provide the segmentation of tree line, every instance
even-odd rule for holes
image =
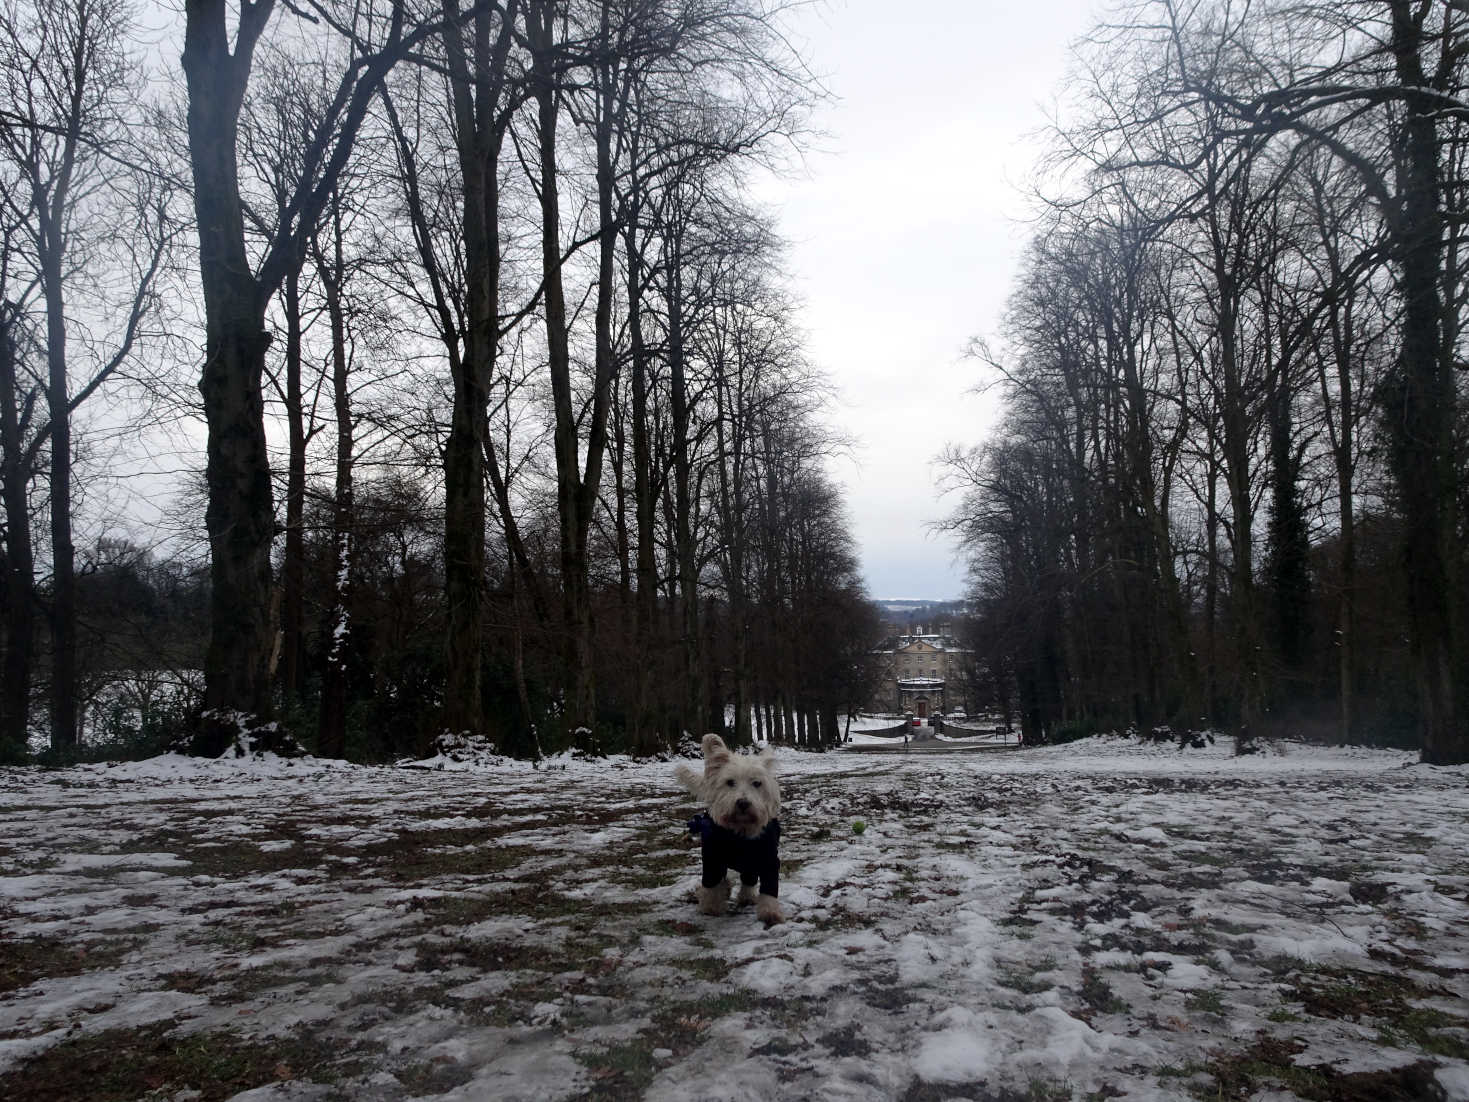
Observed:
[[[871,622],[828,458],[843,444],[821,426],[826,380],[805,358],[776,228],[748,194],[751,178],[797,153],[821,90],[783,33],[780,8],[760,0],[264,0],[186,0],[177,65],[154,64],[141,11],[110,0],[2,0],[0,38],[9,107],[0,111],[0,489],[4,502],[2,741],[15,758],[40,727],[59,756],[76,751],[90,683],[171,668],[199,691],[169,728],[199,754],[288,731],[323,755],[369,757],[424,751],[439,733],[482,735],[521,756],[561,749],[659,751],[706,730],[821,744],[856,700]],[[173,538],[152,542],[123,519],[110,531],[72,497],[106,469],[164,470],[162,439],[182,451],[188,490],[154,511]]]
[[[1466,426],[1461,408],[1469,103],[1464,99],[1469,15],[1461,4],[1427,0],[1231,4],[1202,0],[1151,0],[1126,6],[1076,48],[1075,96],[1054,128],[1039,217],[999,340],[973,349],[1006,399],[1001,427],[986,445],[950,450],[947,469],[962,499],[948,522],[970,554],[977,646],[989,683],[1011,691],[1028,738],[1055,738],[1108,727],[1229,728],[1244,747],[1261,735],[1305,731],[1344,741],[1373,737],[1420,747],[1425,762],[1469,761],[1465,627]]]

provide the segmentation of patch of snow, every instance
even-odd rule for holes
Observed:
[[[987,1014],[981,1014],[963,1006],[952,1006],[933,1019],[931,1031],[920,1036],[912,1061],[914,1073],[924,1081],[942,1083],[980,1080],[989,1073],[995,1061],[995,1047],[1000,1035],[994,1032],[994,1023]]]
[[[1439,1067],[1435,1072],[1435,1079],[1445,1093],[1446,1102],[1469,1102],[1469,1065],[1457,1064],[1458,1065]]]

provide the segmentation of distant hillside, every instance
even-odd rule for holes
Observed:
[[[926,631],[932,632],[942,625],[951,625],[964,613],[965,603],[961,600],[940,601],[936,600],[899,598],[887,598],[873,601],[887,629],[901,634],[921,627]]]
[[[881,598],[872,602],[885,613],[916,613],[942,615],[958,615],[963,612],[964,604],[963,600],[935,600],[912,598]]]

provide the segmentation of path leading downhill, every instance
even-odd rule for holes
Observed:
[[[787,755],[782,897],[791,921],[765,931],[749,911],[709,919],[691,905],[698,858],[681,829],[692,809],[663,764],[569,762],[539,772],[513,763],[459,771],[169,761],[52,772],[0,770],[0,1096],[31,1099],[899,1099],[1316,1099],[1469,1098],[1469,772],[1412,766],[1403,754],[1305,750],[1251,760],[1094,740],[1080,746],[999,754]]]

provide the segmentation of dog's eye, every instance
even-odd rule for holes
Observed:
[[[732,787],[735,785],[735,781],[731,778],[726,781],[727,786]]]
[[[757,780],[752,782],[752,787],[757,789],[761,787],[761,782]]]

